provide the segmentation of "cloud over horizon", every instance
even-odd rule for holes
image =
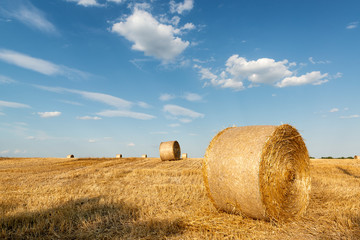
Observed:
[[[245,89],[244,81],[250,82],[249,87],[257,86],[259,84],[267,84],[282,88],[283,87],[304,85],[306,84],[319,85],[327,82],[328,73],[322,74],[318,71],[309,72],[300,76],[295,76],[296,71],[291,71],[290,67],[295,66],[295,63],[289,63],[288,60],[278,61],[268,58],[260,58],[256,60],[251,60],[249,61],[245,58],[235,54],[228,58],[225,64],[226,69],[217,75],[213,73],[210,68],[205,68],[196,64],[193,67],[199,71],[201,79],[211,80],[204,85],[209,85],[218,86],[222,88],[230,88],[237,91]]]

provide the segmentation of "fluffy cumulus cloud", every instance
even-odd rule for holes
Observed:
[[[57,117],[61,115],[61,112],[55,111],[53,112],[38,112],[38,115],[42,118],[48,118]]]
[[[181,33],[181,29],[178,29],[171,25],[168,25],[161,23],[148,12],[141,9],[135,8],[133,14],[129,16],[124,20],[114,24],[112,27],[112,32],[116,33],[124,37],[128,40],[133,43],[132,48],[133,50],[142,51],[147,56],[151,56],[166,62],[172,60],[183,52],[189,45],[189,41],[184,41],[176,35]],[[192,28],[188,24],[187,29]]]
[[[204,114],[200,113],[194,111],[177,105],[168,104],[163,107],[163,111],[171,115],[171,118],[176,119],[177,119],[181,122],[186,123],[190,122],[194,119],[199,118],[203,118],[204,116]]]
[[[37,30],[47,33],[54,34],[58,34],[56,27],[46,18],[45,14],[30,3],[30,1],[22,0],[2,0],[0,7],[0,14],[6,17],[11,19],[15,19],[28,26]]]
[[[192,10],[192,9],[194,5],[194,1],[192,0],[184,0],[184,2],[181,2],[177,3],[173,0],[171,0],[170,3],[170,9],[171,13],[175,13],[182,14],[183,12]]]
[[[278,61],[268,58],[262,58],[255,60],[248,60],[245,58],[238,55],[233,55],[225,62],[225,70],[218,74],[214,74],[210,68],[205,68],[196,64],[194,66],[198,71],[202,79],[209,80],[205,85],[211,85],[223,88],[230,88],[236,90],[242,90],[246,88],[244,82],[246,81],[250,82],[249,87],[257,86],[260,84],[266,84],[273,85],[277,87],[281,87],[296,86],[308,84],[319,85],[327,82],[328,73],[322,74],[318,71],[310,72],[300,76],[295,76],[296,72],[289,69],[297,64],[290,63],[286,60]]]

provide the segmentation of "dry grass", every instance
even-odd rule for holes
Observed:
[[[307,213],[299,221],[283,224],[278,224],[225,213],[217,211],[207,197],[204,189],[201,170],[201,159],[188,159],[180,161],[163,162],[157,158],[91,159],[47,159],[0,159],[0,239],[206,239],[360,239],[360,160],[311,160],[312,189],[310,202]]]

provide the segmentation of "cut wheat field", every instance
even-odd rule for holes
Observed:
[[[0,239],[360,239],[360,159],[331,160],[317,159],[311,160],[312,191],[309,206],[305,215],[297,221],[286,223],[267,222],[217,211],[207,197],[203,183],[201,159],[188,159],[177,161],[162,161],[158,158],[127,158],[119,159],[101,158],[77,159],[43,158],[12,159],[0,158]]]

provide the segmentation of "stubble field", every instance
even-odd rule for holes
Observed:
[[[233,215],[217,211],[207,197],[203,184],[201,164],[202,159],[191,159],[163,162],[158,158],[90,159],[32,158],[10,159],[0,158],[0,239],[360,239],[360,160],[349,159],[311,160],[312,191],[309,207],[305,215],[295,222],[281,224],[253,219],[238,215]]]

